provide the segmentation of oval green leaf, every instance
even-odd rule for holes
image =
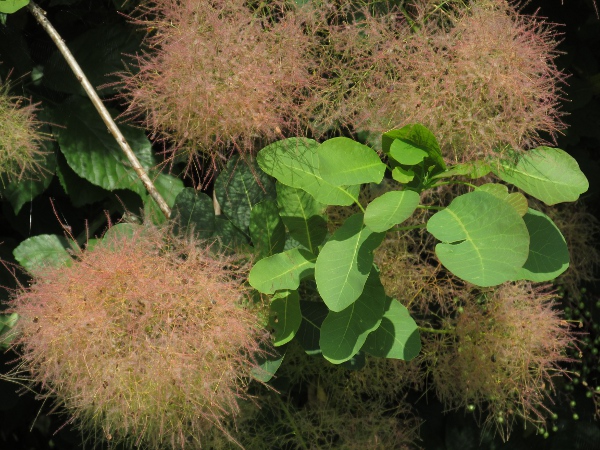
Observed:
[[[430,218],[427,225],[427,230],[443,243],[436,244],[436,254],[444,266],[457,276],[476,285],[485,287],[497,285],[514,278],[528,258],[529,250],[529,234],[525,223],[513,206],[491,194],[483,191],[474,191],[454,199],[450,205]]]
[[[363,214],[355,214],[347,219],[344,223],[333,235],[322,248],[315,266],[315,277],[319,293],[330,310],[337,312],[344,310],[360,297],[370,272],[373,262],[373,252],[381,243],[385,235],[384,233],[376,233],[363,225]]]
[[[491,194],[513,206],[522,218],[526,214],[529,208],[527,198],[519,192],[509,193],[506,185],[495,183],[488,183],[477,187],[477,190],[485,191]]]
[[[72,259],[67,250],[69,247],[69,243],[66,238],[56,235],[39,235],[27,239],[22,242],[12,251],[15,258],[26,270],[32,274],[45,267],[67,265],[71,263]]]
[[[70,166],[76,174],[96,185],[108,190],[123,189],[129,189],[142,196],[146,196],[146,191],[137,174],[130,166],[129,162],[112,135],[107,132],[106,126],[89,100],[82,97],[64,103],[59,113],[55,117],[61,126],[52,128],[55,134],[61,150]],[[120,129],[145,170],[149,170],[154,164],[150,142],[146,136],[144,130],[121,124]],[[114,118],[118,112],[108,110]]]
[[[223,212],[233,223],[237,227],[247,234],[250,222],[251,212],[255,204],[267,199],[276,199],[274,180],[260,170],[255,161],[251,159],[241,160],[237,155],[229,160],[225,170],[220,173],[215,182],[216,196]]]
[[[410,315],[406,307],[396,300],[388,297],[386,302],[384,314],[380,325],[376,330],[369,334],[364,346],[362,350],[372,355],[377,357],[398,359],[409,361],[418,355],[421,349],[421,342],[417,324]]]
[[[319,162],[317,151],[319,144],[314,140],[302,138],[289,138],[269,145],[258,152],[257,161],[261,169],[278,180],[282,184],[303,190],[311,195],[318,201],[324,204],[346,206],[353,204],[358,198],[360,186],[337,186],[323,179],[319,170]]]
[[[367,207],[365,212],[364,221],[365,225],[375,232],[383,232],[400,223],[407,219],[412,215],[419,203],[420,197],[418,193],[406,190],[408,191],[393,191],[387,192],[372,201]]]
[[[372,268],[362,293],[358,299],[345,309],[339,312],[330,311],[322,324],[320,335],[320,347],[324,357],[334,364],[339,364],[349,360],[359,351],[365,342],[369,333],[378,328],[381,322],[386,301],[385,291],[379,277],[378,271]]]
[[[299,296],[297,291],[289,291],[278,292],[271,300],[270,308],[269,325],[274,331],[274,336],[273,345],[277,347],[285,344],[292,340],[296,334],[302,322],[302,315],[300,307]]]
[[[292,238],[296,240],[314,254],[318,254],[318,247],[324,240],[327,234],[327,227],[325,219],[322,214],[324,210],[325,206],[315,200],[315,198],[303,190],[291,187],[278,182],[276,186],[277,194],[277,202],[279,206],[279,213]]]
[[[423,151],[427,153],[428,157],[436,167],[435,172],[440,172],[446,170],[446,166],[442,156],[440,146],[432,132],[422,125],[418,124],[410,124],[398,129],[391,130],[383,134],[382,139],[382,148],[385,153],[390,154],[392,146],[395,140],[402,140],[405,146],[409,146]]]
[[[251,214],[249,228],[250,235],[253,243],[259,254],[259,257],[269,256],[283,251],[286,239],[285,228],[283,223],[279,215],[276,200],[268,199],[254,205]]]
[[[11,14],[21,9],[29,4],[29,0],[0,0],[0,14]]]
[[[151,175],[155,188],[163,198],[169,207],[172,208],[179,193],[185,188],[182,180],[174,176],[161,173],[157,175]],[[146,217],[150,217],[155,224],[163,224],[166,220],[165,216],[155,200],[148,193],[144,199],[144,208]]]
[[[380,159],[378,154],[369,147],[346,137],[337,137],[329,140],[322,143],[317,150],[319,162],[319,170],[323,179],[336,186],[353,185],[358,185],[372,182],[377,184],[382,181],[386,166]]]
[[[323,322],[328,315],[329,311],[325,304],[319,301],[311,301],[301,300],[300,305],[303,319],[300,327],[296,335],[296,339],[301,345],[306,353],[310,355],[316,355],[321,353],[320,344],[320,330]]]
[[[300,280],[313,275],[315,264],[317,257],[308,251],[301,249],[293,249],[265,258],[257,262],[249,273],[249,282],[252,287],[265,294],[272,294],[279,290],[296,290],[299,286]]]
[[[174,203],[171,216],[174,220],[174,232],[177,234],[184,234],[193,233],[193,236],[198,239],[207,239],[211,237],[215,231],[215,218],[213,201],[208,195],[193,188],[184,188],[177,196]]]
[[[569,268],[570,257],[566,241],[559,229],[550,218],[541,212],[530,208],[523,218],[529,232],[530,238],[529,257],[517,275],[515,279],[520,280],[522,279],[537,282],[543,282],[553,280]]]
[[[428,153],[412,144],[411,142],[395,138],[390,147],[389,153],[391,157],[401,164],[411,166],[421,163],[428,155]]]
[[[564,202],[576,201],[580,195],[588,190],[589,186],[588,180],[580,169],[576,160],[562,149],[542,146],[527,152],[514,165],[507,162],[501,162],[499,168],[494,171],[502,180],[512,184],[548,205]]]

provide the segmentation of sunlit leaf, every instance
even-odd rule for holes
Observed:
[[[561,149],[542,146],[522,154],[516,165],[506,161],[502,162],[500,168],[493,170],[502,180],[512,184],[545,203],[551,205],[562,202],[572,202],[578,199],[580,195],[588,190],[589,186],[588,180],[580,169],[577,160]]]
[[[376,232],[381,232],[386,231],[395,225],[400,223],[407,219],[412,215],[419,203],[420,197],[417,192],[405,190],[407,191],[393,191],[387,192],[375,199],[367,206],[364,217],[364,222],[367,227]]]
[[[457,276],[478,286],[491,286],[500,284],[515,277],[527,259],[529,252],[529,233],[524,221],[514,207],[487,192],[477,190],[455,198],[447,208],[437,213],[430,218],[427,225],[427,230],[443,243],[436,244],[436,254],[444,266]]]
[[[45,267],[67,265],[71,263],[72,259],[67,250],[71,247],[66,238],[56,235],[39,235],[27,239],[23,241],[14,249],[13,254],[16,260],[29,272],[33,274],[38,270]]]
[[[338,205],[345,206],[353,204],[358,198],[360,186],[337,186],[323,179],[319,171],[319,162],[317,151],[319,144],[314,140],[302,138],[289,138],[269,145],[258,152],[257,161],[262,170],[275,178],[281,183],[291,187],[301,189],[313,196],[318,202],[328,205]]]
[[[317,150],[319,162],[319,170],[322,177],[327,181],[336,186],[357,185],[371,182],[376,183],[381,183],[386,168],[385,164],[381,162],[379,155],[372,149],[351,139],[344,137],[337,137],[328,140],[322,143]]]
[[[400,359],[408,361],[419,355],[421,348],[421,341],[417,324],[403,305],[396,300],[388,297],[386,301],[385,310],[380,326],[368,336],[365,344],[362,349],[366,352],[376,357]]]
[[[249,284],[260,292],[268,294],[272,294],[279,290],[296,290],[299,286],[300,280],[313,275],[315,266],[316,256],[306,250],[300,249],[292,249],[260,260],[254,265],[249,275]]]
[[[373,263],[373,252],[381,243],[385,235],[384,233],[376,233],[364,225],[362,214],[355,214],[347,219],[344,223],[323,246],[316,263],[315,270],[315,277],[320,295],[330,310],[338,312],[343,310],[357,300],[362,293]]]
[[[176,177],[161,173],[160,174],[152,176],[154,186],[170,208],[172,208],[178,195],[184,188],[183,181]],[[146,216],[151,218],[155,224],[159,224],[163,223],[167,220],[165,216],[154,199],[148,194],[144,196],[144,207]]]
[[[5,14],[11,14],[23,8],[29,4],[29,0],[0,0],[0,13]]]
[[[415,146],[409,141],[398,139],[394,139],[390,146],[389,155],[398,162],[404,165],[412,166],[420,163],[428,156],[427,152]]]
[[[506,185],[495,183],[488,183],[477,187],[477,190],[479,190],[487,192],[506,202],[515,208],[519,215],[523,217],[528,211],[528,202],[526,197],[519,192],[509,193]]]

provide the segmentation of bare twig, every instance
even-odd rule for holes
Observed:
[[[117,126],[99,97],[70,51],[56,30],[45,16],[47,14],[31,0],[28,6],[31,12],[38,22],[50,36],[69,65],[108,128],[127,157],[131,165],[142,182],[147,191],[156,202],[164,215],[169,219],[171,211],[165,200],[156,189],[152,182],[141,165],[138,159]]]

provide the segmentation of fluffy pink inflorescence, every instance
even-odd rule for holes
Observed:
[[[299,23],[289,14],[277,20],[251,11],[244,0],[155,0],[146,6],[147,10],[138,23],[155,31],[145,39],[149,53],[137,58],[138,73],[124,76],[126,97],[130,104],[128,114],[144,116],[145,125],[158,135],[170,140],[179,151],[191,156],[200,153],[217,160],[226,157],[234,149],[243,153],[252,150],[256,141],[262,139],[272,140],[286,130],[297,131],[300,119],[298,105],[312,83],[309,73],[312,62],[303,57],[309,42]],[[269,8],[277,11],[277,4],[272,1]]]
[[[22,97],[9,95],[10,83],[0,84],[0,174],[4,175],[8,181],[18,180],[35,177],[43,171],[42,164],[46,152],[43,146],[44,136],[40,131],[41,124],[36,117],[38,105],[32,104]]]
[[[564,75],[554,65],[557,44],[555,31],[540,18],[521,15],[512,2],[505,0],[479,0],[452,9],[442,18],[432,14],[434,6],[428,0],[416,1],[412,28],[402,21],[387,19],[387,26],[382,26],[382,20],[366,19],[367,29],[364,33],[371,49],[369,61],[360,60],[360,65],[371,67],[371,72],[362,85],[356,110],[355,128],[378,133],[410,123],[420,123],[431,129],[442,145],[447,159],[453,162],[496,155],[498,147],[509,145],[518,150],[528,149],[541,142],[540,132],[553,136],[564,127],[558,107]]]
[[[53,399],[79,422],[83,430],[101,434],[109,441],[142,444],[151,449],[199,447],[204,434],[219,429],[226,433],[224,424],[238,413],[238,400],[246,397],[246,387],[250,371],[256,367],[255,359],[266,336],[261,332],[256,312],[241,306],[247,295],[233,269],[233,262],[224,257],[218,257],[192,243],[170,237],[167,231],[148,227],[140,227],[130,235],[115,235],[83,253],[67,267],[48,267],[37,273],[30,287],[21,291],[12,301],[12,310],[21,316],[18,325],[20,336],[15,344],[21,356],[15,373],[43,389],[43,397]]]
[[[569,360],[565,354],[567,347],[576,341],[567,323],[553,307],[555,296],[544,286],[535,287],[525,282],[501,285],[497,290],[480,296],[478,301],[473,301],[465,305],[464,310],[453,321],[454,333],[443,337],[427,344],[424,353],[431,363],[430,370],[438,396],[450,408],[463,408],[473,404],[480,415],[484,415],[486,424],[495,426],[505,438],[518,418],[540,424],[544,424],[555,377],[564,373],[561,363]]]

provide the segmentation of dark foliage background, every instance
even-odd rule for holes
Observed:
[[[40,181],[24,181],[20,189],[11,189],[9,183],[0,186],[0,258],[13,263],[12,251],[23,239],[40,234],[63,234],[65,225],[73,236],[85,239],[86,233],[99,234],[110,218],[115,223],[127,211],[139,211],[147,198],[125,189],[109,191],[93,185],[73,172],[53,142],[49,141],[46,145],[52,156],[47,162],[49,170],[60,175]],[[575,156],[590,182],[590,189],[584,199],[590,210],[600,217],[600,23],[592,0],[534,0],[525,6],[525,11],[531,13],[537,10],[551,22],[559,24],[564,39],[559,49],[564,52],[558,60],[559,67],[570,75],[565,92],[564,110],[570,114],[564,118],[570,127],[559,137],[558,146]],[[551,408],[559,415],[554,424],[559,428],[546,439],[531,430],[515,430],[507,444],[478,428],[472,418],[461,413],[444,414],[442,405],[431,398],[416,396],[410,399],[425,422],[421,427],[422,447],[428,450],[509,449],[600,449],[600,425],[595,416],[595,404],[586,395],[587,389],[566,380],[557,395],[557,404]],[[43,120],[60,130],[60,124],[77,118],[73,115],[82,92],[56,49],[45,33],[25,9],[8,17],[5,24],[0,26],[0,78],[13,80],[15,94],[43,103]],[[113,96],[115,92],[110,83],[115,77],[105,76],[121,69],[125,54],[135,52],[143,35],[128,22],[126,15],[135,5],[131,2],[121,5],[120,0],[44,0],[40,5],[74,52],[94,86],[109,85],[101,90],[107,104],[119,111],[122,105]],[[26,392],[16,393],[17,384],[0,381],[0,450],[67,450],[93,447],[93,443],[82,444],[82,435],[71,427],[68,417],[53,413],[51,404],[36,401],[33,394]],[[600,298],[600,284],[588,285],[582,299],[589,307],[595,324],[600,324],[600,309],[593,307]],[[589,368],[588,382],[592,385],[600,384],[600,362],[591,352],[584,355],[584,362]],[[0,284],[9,288],[16,286],[13,274],[6,270],[0,270]],[[8,367],[15,356],[9,352],[1,355],[1,367]],[[184,163],[168,168],[176,176],[184,170]],[[599,336],[597,327],[587,330],[592,341]],[[143,141],[143,130],[131,129],[130,133]],[[1,290],[0,300],[6,300],[8,292]],[[572,419],[575,412],[579,420]]]

